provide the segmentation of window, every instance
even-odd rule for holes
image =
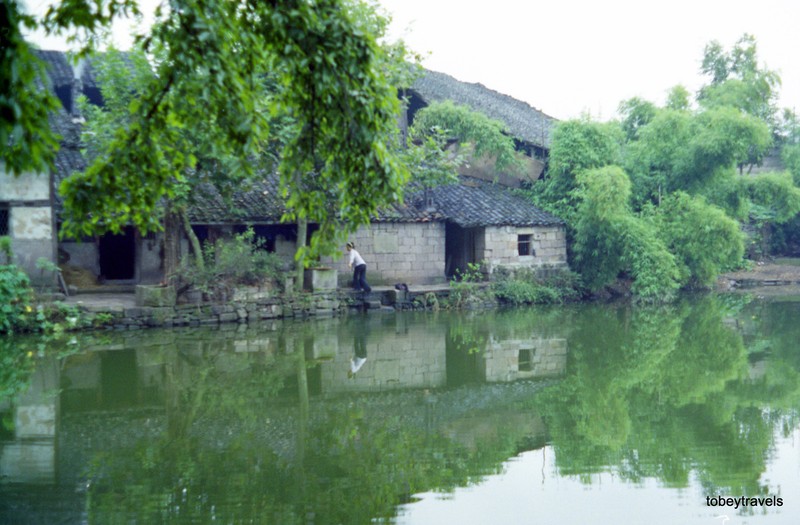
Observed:
[[[0,202],[0,236],[5,236],[10,235],[10,211],[8,207]]]
[[[532,243],[532,234],[522,234],[518,236],[518,254],[521,256],[531,256],[535,255]]]

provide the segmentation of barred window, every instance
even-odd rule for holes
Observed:
[[[521,256],[530,256],[535,255],[532,243],[532,234],[522,234],[518,236],[518,254]]]
[[[0,236],[10,235],[10,211],[8,207],[0,202]]]

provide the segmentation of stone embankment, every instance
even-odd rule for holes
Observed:
[[[422,287],[418,290],[406,293],[385,287],[375,287],[371,294],[356,293],[349,290],[338,290],[290,295],[277,295],[272,291],[245,288],[236,290],[228,301],[218,303],[212,302],[200,302],[170,306],[142,306],[133,294],[77,294],[66,299],[66,304],[76,307],[80,312],[85,325],[99,328],[124,329],[133,330],[147,328],[215,325],[229,323],[249,323],[272,319],[335,316],[351,310],[366,310],[372,312],[389,311],[414,308],[414,298],[421,295],[435,294],[438,298],[446,297],[449,292],[448,285]]]

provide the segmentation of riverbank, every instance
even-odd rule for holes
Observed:
[[[321,292],[284,295],[256,288],[242,288],[235,293],[231,300],[223,303],[201,302],[171,306],[138,306],[135,294],[109,288],[108,293],[96,287],[89,293],[80,293],[63,298],[60,302],[72,313],[67,315],[67,319],[74,319],[72,328],[99,329],[138,329],[156,327],[197,326],[231,323],[247,323],[275,319],[337,316],[350,311],[389,312],[400,310],[424,308],[447,299],[450,294],[450,284],[412,286],[408,291],[400,290],[387,286],[375,286],[370,294],[359,293],[348,289],[340,289]]]
[[[723,290],[743,288],[786,286],[800,286],[800,258],[780,258],[770,261],[754,263],[751,268],[726,273],[721,275],[718,280],[717,288]]]
[[[199,302],[169,306],[142,306],[137,304],[135,294],[129,290],[110,287],[96,287],[84,293],[75,294],[54,303],[64,311],[65,327],[69,329],[105,329],[128,330],[161,327],[199,326],[232,323],[249,323],[272,319],[330,317],[358,311],[379,312],[420,309],[433,310],[450,307],[456,302],[458,309],[494,308],[499,304],[493,294],[481,293],[487,285],[483,283],[469,283],[470,290],[464,289],[465,283],[446,283],[437,285],[412,285],[407,292],[390,286],[375,286],[370,294],[357,293],[349,289],[338,289],[312,293],[308,292],[286,295],[256,288],[241,288],[225,303]],[[769,262],[754,264],[751,268],[721,275],[717,284],[717,291],[747,290],[762,295],[800,295],[800,259],[781,259]]]

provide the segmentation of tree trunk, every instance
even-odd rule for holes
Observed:
[[[179,215],[170,204],[168,206],[164,219],[164,246],[163,259],[164,283],[170,283],[174,278],[180,262],[180,239],[181,223]]]
[[[199,240],[197,236],[192,228],[185,208],[181,208],[180,215],[184,230],[190,243],[190,245],[195,256],[195,260],[198,270],[204,270],[204,262],[202,250]]]
[[[301,292],[303,288],[303,282],[305,266],[305,256],[298,258],[298,255],[302,253],[303,249],[306,245],[306,241],[308,226],[307,219],[303,218],[297,218],[297,233],[295,257],[295,279],[294,288],[296,292]]]

